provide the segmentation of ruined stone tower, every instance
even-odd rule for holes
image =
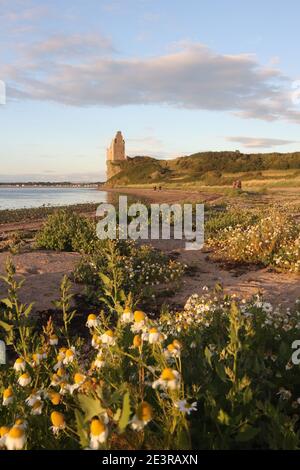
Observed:
[[[118,131],[114,139],[113,139],[109,148],[107,148],[107,180],[122,170],[122,162],[126,161],[125,150],[125,141],[122,135],[121,131]]]

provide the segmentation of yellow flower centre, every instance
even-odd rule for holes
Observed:
[[[93,321],[97,319],[96,315],[94,314],[89,314],[88,317],[88,321]]]
[[[66,373],[65,369],[61,368],[60,367],[57,371],[57,376],[60,377],[64,377]]]
[[[149,332],[150,334],[154,334],[158,332],[157,328],[153,327],[154,328],[150,328]]]
[[[105,426],[100,419],[93,419],[90,426],[90,431],[92,435],[97,436],[101,435],[104,431],[105,433]]]
[[[174,344],[169,344],[167,347],[167,348],[169,352],[173,352],[176,348],[175,348]]]
[[[54,334],[50,336],[50,339],[53,340],[57,340],[58,339],[57,335]]]
[[[21,419],[17,419],[15,423],[15,425],[16,425],[20,426],[24,424],[24,421]]]
[[[65,352],[66,357],[70,358],[70,357],[74,356],[74,354],[73,350],[69,349]]]
[[[65,423],[64,415],[63,414],[56,411],[53,411],[51,414],[51,421],[54,427],[63,427]]]
[[[28,380],[30,377],[28,373],[25,373],[21,375],[20,378],[20,379],[24,380]]]
[[[140,347],[142,343],[141,337],[139,335],[135,335],[133,339],[133,346],[136,348]]]
[[[40,408],[42,404],[40,400],[38,400],[33,404],[32,408],[35,409],[35,410]]]
[[[112,337],[114,336],[114,332],[111,330],[107,330],[105,333],[107,336]]]
[[[83,382],[85,378],[85,376],[84,375],[80,373],[76,373],[74,376],[74,382],[75,384],[79,384]]]
[[[172,370],[173,369],[168,368],[165,368],[162,373],[161,375],[161,379],[169,381],[170,380],[174,380],[175,378],[175,376]]]
[[[152,408],[149,403],[143,401],[139,408],[138,416],[142,421],[146,422],[151,420],[152,418]]]
[[[59,393],[55,392],[53,392],[52,394],[51,392],[50,398],[53,405],[58,405],[60,402],[60,398],[61,398]]]
[[[24,362],[23,358],[17,358],[15,362],[17,364],[23,364]]]
[[[23,429],[14,426],[14,427],[11,428],[8,434],[9,437],[15,439],[16,439],[20,438],[24,436],[24,432]]]
[[[0,436],[1,438],[7,434],[10,430],[9,428],[5,426],[1,426],[0,429]]]
[[[10,387],[6,389],[5,389],[3,393],[3,398],[9,398],[13,396],[13,391],[11,387]]]
[[[53,374],[52,377],[52,382],[58,382],[59,380],[59,378],[57,374]]]
[[[134,314],[134,318],[135,322],[140,322],[144,320],[145,319],[145,315],[143,311],[135,311]]]

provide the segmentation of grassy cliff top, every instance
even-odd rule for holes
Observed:
[[[151,184],[174,183],[182,184],[198,182],[204,185],[223,185],[230,184],[237,179],[245,180],[258,179],[264,179],[266,176],[266,172],[269,172],[268,179],[276,179],[281,172],[284,178],[295,178],[300,177],[300,152],[290,153],[266,153],[246,154],[238,152],[232,152],[228,151],[216,152],[206,152],[196,153],[189,156],[180,157],[170,160],[162,160],[146,156],[137,156],[133,158],[128,158],[127,162],[122,163],[121,171],[107,182],[107,185],[112,187],[141,184]]]

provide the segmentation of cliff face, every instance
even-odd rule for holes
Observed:
[[[108,180],[119,173],[124,169],[126,161],[107,161],[107,178]]]

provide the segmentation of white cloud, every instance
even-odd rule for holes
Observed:
[[[292,81],[275,68],[259,64],[255,55],[247,54],[226,55],[217,53],[202,44],[183,43],[178,50],[164,55],[147,58],[123,58],[103,55],[103,44],[104,38],[87,36],[70,36],[63,45],[63,38],[49,39],[37,45],[32,45],[19,62],[11,67],[9,76],[1,76],[8,81],[10,96],[15,98],[52,101],[75,106],[84,106],[99,105],[112,106],[148,104],[168,105],[180,108],[232,112],[241,117],[267,120],[286,119],[300,123],[300,110],[292,101]],[[67,59],[68,51],[78,52],[85,47],[89,49],[80,62],[73,63]],[[99,42],[93,47],[93,41]]]
[[[226,139],[227,141],[241,144],[243,147],[251,149],[256,148],[270,148],[297,143],[296,141],[287,140],[283,139],[269,138],[253,137],[233,136],[231,137],[227,137]]]

